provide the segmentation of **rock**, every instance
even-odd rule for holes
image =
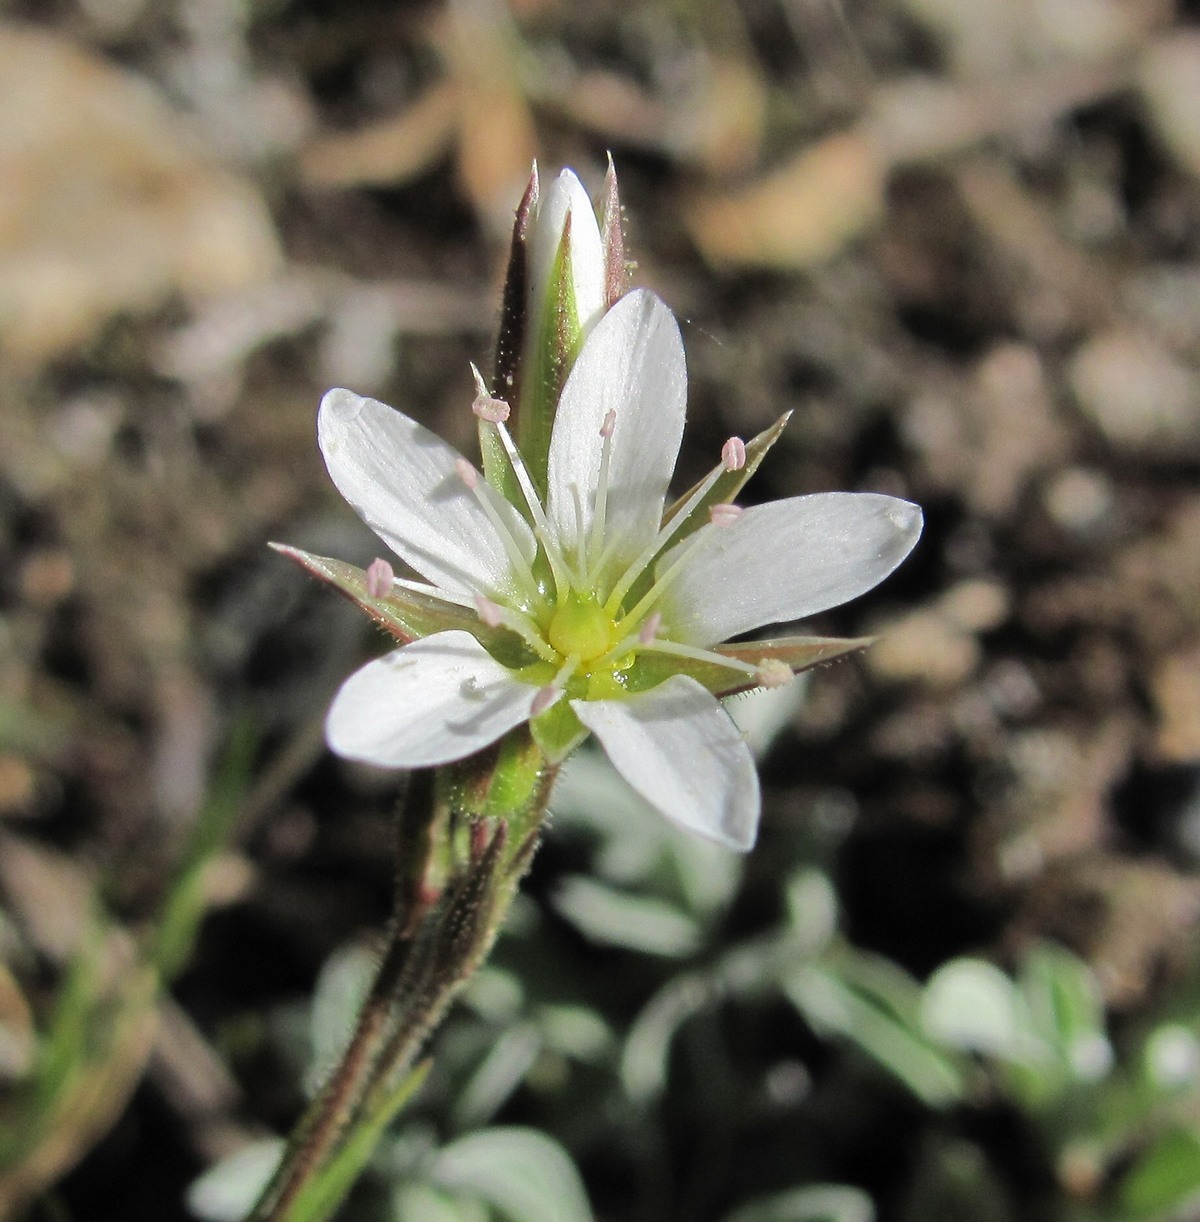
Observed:
[[[1079,407],[1112,444],[1149,456],[1178,458],[1181,448],[1194,453],[1200,446],[1200,392],[1195,373],[1148,332],[1114,328],[1096,335],[1075,353],[1067,373]]]
[[[185,295],[223,292],[267,277],[280,261],[274,230],[262,199],[251,185],[208,160],[151,84],[60,38],[27,27],[0,26],[0,267],[0,344],[9,360],[28,367],[86,341],[113,313],[151,309],[177,290]]]
[[[1148,116],[1160,139],[1182,167],[1194,174],[1200,174],[1200,33],[1190,31],[1167,36],[1152,44],[1141,57],[1137,72],[1137,81]]]
[[[864,655],[870,667],[879,677],[894,681],[918,681],[933,688],[952,688],[964,682],[976,671],[983,654],[976,634],[994,629],[1007,619],[1010,609],[1008,593],[999,582],[977,579],[962,582],[945,593],[930,607],[919,609],[881,629],[880,639]]]
[[[1200,643],[1188,650],[1168,656],[1156,667],[1151,678],[1151,689],[1158,716],[1158,725],[1154,743],[1156,755],[1167,763],[1194,763],[1200,761]]]
[[[849,131],[829,136],[819,144],[802,151],[769,174],[731,191],[696,196],[684,206],[684,222],[705,258],[715,266],[753,266],[796,270],[818,264],[838,253],[847,244],[874,226],[883,214],[885,166],[873,141],[861,132]]]

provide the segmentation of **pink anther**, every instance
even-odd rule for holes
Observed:
[[[391,590],[395,577],[394,569],[385,559],[377,558],[370,565],[366,571],[366,589],[369,596],[376,599],[384,598]]]
[[[605,416],[600,429],[600,436],[607,439],[612,437],[615,426],[616,417],[616,413],[615,409],[609,409]]]
[[[530,718],[536,717],[553,705],[561,694],[562,689],[551,684],[543,687],[538,690],[531,703],[530,710]]]
[[[760,685],[766,688],[776,688],[784,686],[793,680],[794,675],[790,667],[780,659],[762,659],[758,665],[757,672],[757,678]]]
[[[644,645],[650,645],[656,638],[662,622],[662,614],[656,610],[641,626],[638,633],[639,642]]]
[[[746,465],[746,448],[743,440],[735,436],[730,438],[724,443],[721,453],[722,462],[726,470],[730,472],[740,470]]]
[[[499,399],[487,394],[483,394],[476,397],[472,405],[472,410],[477,417],[488,422],[496,424],[506,422],[509,418],[511,411],[509,404],[503,400]]]
[[[717,527],[726,527],[737,521],[743,513],[743,509],[735,504],[725,503],[717,503],[710,507],[710,522]]]
[[[459,455],[454,462],[456,472],[469,489],[475,490],[479,482],[479,475],[473,466]]]
[[[501,609],[496,603],[482,595],[477,594],[474,601],[479,618],[486,626],[493,629],[499,627],[502,622],[502,614]]]

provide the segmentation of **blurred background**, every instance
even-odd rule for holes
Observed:
[[[894,579],[810,629],[883,640],[763,702],[734,703],[761,759],[765,811],[759,847],[744,860],[671,833],[586,751],[566,771],[547,838],[499,948],[435,1041],[435,1070],[340,1216],[362,1222],[1129,1222],[1200,1217],[1200,382],[1200,7],[1185,0],[459,0],[8,0],[0,10],[0,1216],[43,1222],[234,1222],[344,1036],[390,907],[392,817],[401,781],[327,756],[320,720],[339,679],[386,643],[346,604],[266,549],[271,538],[365,565],[380,548],[328,483],[314,441],[316,402],[335,383],[385,399],[470,450],[471,359],[487,366],[512,213],[534,156],[547,174],[568,163],[598,193],[609,149],[619,172],[635,274],[680,314],[691,374],[680,488],[710,467],[722,441],[795,413],[746,500],[838,489],[886,491],[925,506],[926,535]]]

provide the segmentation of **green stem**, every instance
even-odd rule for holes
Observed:
[[[292,1222],[309,1191],[359,1126],[370,1123],[410,1069],[424,1041],[446,1013],[450,1003],[488,953],[535,850],[556,768],[547,762],[523,727],[490,750],[438,771],[430,788],[427,774],[415,778],[399,820],[396,905],[380,965],[345,1053],[291,1136],[279,1167],[246,1222]],[[332,1199],[319,1215],[326,1218],[337,1202]]]

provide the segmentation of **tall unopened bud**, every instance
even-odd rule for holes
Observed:
[[[564,169],[545,189],[540,189],[528,212],[528,221],[522,238],[527,279],[527,309],[518,382],[520,400],[515,405],[517,443],[534,484],[544,493],[551,431],[561,391],[582,344],[607,307],[605,246],[590,197],[573,171]]]
[[[573,314],[582,341],[605,309],[605,262],[602,238],[593,205],[579,178],[570,169],[564,169],[541,194],[529,229],[530,313],[535,322],[534,333],[541,329],[536,323],[548,312],[564,306]]]

